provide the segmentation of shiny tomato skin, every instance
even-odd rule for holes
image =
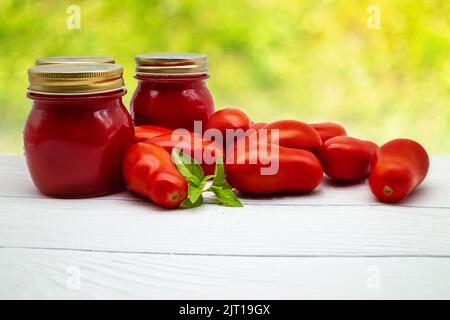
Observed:
[[[216,143],[208,140],[202,139],[195,133],[190,132],[190,133],[186,135],[184,134],[178,135],[167,134],[154,137],[148,140],[148,141],[157,145],[163,148],[168,152],[171,153],[173,148],[176,147],[189,156],[197,161],[201,166],[205,175],[214,174],[215,166],[217,156],[223,155],[222,147]]]
[[[325,174],[334,180],[345,182],[357,181],[369,177],[371,161],[376,152],[378,147],[375,143],[346,136],[338,136],[327,140],[320,148],[317,154],[323,167]]]
[[[227,153],[225,168],[227,179],[231,186],[244,193],[258,195],[290,192],[297,193],[302,193],[309,192],[319,185],[323,177],[323,173],[321,165],[319,161],[313,153],[305,150],[289,148],[271,144],[262,144],[258,143],[256,148],[247,146],[244,148],[230,148]],[[270,167],[270,163],[274,163],[278,161],[278,170],[271,175],[262,174],[261,169]],[[269,150],[267,157],[261,156],[260,151],[261,150]],[[235,153],[230,153],[232,149]],[[278,153],[274,151],[278,149]]]
[[[267,130],[268,142],[272,143],[276,143],[273,137],[273,130],[278,130],[279,136],[279,140],[277,144],[284,147],[307,150],[312,152],[316,152],[322,143],[320,136],[311,126],[304,122],[293,120],[280,120],[268,124],[258,130],[259,136],[261,137],[262,130]]]
[[[136,193],[151,200],[159,206],[167,208],[176,208],[187,196],[188,184],[172,162],[170,154],[163,148],[154,144],[146,142],[139,142],[131,146],[127,152],[123,164],[123,176],[129,188]]]
[[[211,115],[206,123],[205,130],[212,128],[220,130],[224,135],[226,129],[240,129],[247,130],[251,125],[251,121],[247,114],[240,110],[235,108],[225,108],[215,112]]]
[[[135,126],[134,130],[135,132],[135,142],[142,142],[152,138],[166,134],[168,134],[172,133],[173,129],[162,127],[150,125],[143,125],[141,126]]]
[[[252,129],[257,130],[266,126],[268,124],[265,122],[256,122],[258,123],[254,123],[249,127]]]
[[[332,122],[323,122],[321,123],[314,123],[310,124],[318,133],[320,135],[322,142],[323,143],[332,138],[338,136],[344,136],[348,135],[344,127],[339,124]]]
[[[184,178],[180,179],[179,175],[174,174],[171,172],[161,172],[156,176],[154,180],[148,183],[148,187],[151,198],[157,204],[163,207],[168,208],[174,208],[179,207],[180,203],[187,197],[187,184]]]
[[[428,173],[429,165],[429,158],[425,149],[418,143],[409,139],[395,139],[381,146],[371,163],[371,173],[369,179],[369,185],[372,192],[380,201],[393,203],[401,200],[405,198],[416,188],[422,183]]]
[[[251,120],[247,115],[247,114],[240,110],[235,108],[224,108],[213,113],[206,122],[204,129],[204,131],[211,129],[215,129],[219,131],[222,135],[223,147],[225,151],[227,145],[226,130],[236,130],[240,129],[245,133],[250,128],[251,124]]]

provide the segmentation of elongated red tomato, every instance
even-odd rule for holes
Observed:
[[[150,125],[144,125],[142,126],[136,126],[134,130],[135,132],[135,142],[140,142],[145,141],[151,138],[162,135],[172,133],[173,130],[168,128]]]
[[[232,108],[226,108],[217,111],[212,114],[209,118],[205,125],[205,131],[211,129],[215,129],[219,131],[222,136],[221,140],[223,143],[222,147],[225,151],[227,144],[231,145],[237,138],[242,137],[245,133],[251,126],[251,121],[249,117],[242,111],[238,109]],[[231,134],[235,133],[235,135],[229,136],[227,141],[227,129]]]
[[[205,125],[205,130],[212,128],[220,130],[225,136],[225,129],[240,129],[247,130],[251,125],[251,121],[247,114],[240,110],[235,108],[224,108],[213,113],[209,118]]]
[[[371,161],[378,148],[376,144],[370,141],[366,141],[346,136],[337,136],[326,141],[319,149],[317,154],[326,175],[335,180],[340,181],[356,181],[368,177],[370,170]]]
[[[172,162],[170,154],[163,148],[151,143],[145,142],[140,142],[131,146],[127,152],[123,164],[123,172],[124,178],[129,188],[141,196],[151,199],[157,205],[167,208],[176,208],[187,196],[188,184]]]
[[[258,130],[259,137],[265,137],[261,134],[265,128],[267,135],[267,142],[271,143],[275,143],[274,136],[274,130],[278,130],[279,138],[278,144],[284,147],[307,150],[312,152],[316,152],[322,143],[319,134],[308,124],[300,121],[292,120],[280,120],[268,124]]]
[[[369,180],[369,184],[372,192],[380,201],[387,202],[396,202],[401,200],[408,196],[414,189],[422,183],[426,176],[429,168],[429,158],[427,153],[423,147],[418,143],[412,140],[406,139],[396,139],[382,145],[372,161],[372,168]]]
[[[206,175],[209,175],[214,173],[217,156],[219,156],[223,154],[221,146],[211,141],[199,138],[197,134],[193,133],[189,133],[188,135],[182,134],[181,135],[175,134],[168,134],[155,137],[147,140],[163,148],[171,154],[173,148],[176,147],[184,153],[194,159],[201,165],[203,170]]]
[[[231,186],[242,192],[250,194],[268,194],[286,192],[293,192],[300,193],[309,192],[319,185],[322,179],[323,175],[321,164],[314,154],[308,151],[304,150],[288,148],[272,144],[255,143],[241,148],[239,147],[228,148],[225,168],[227,179]]]
[[[322,142],[323,143],[332,138],[338,136],[346,136],[347,134],[345,128],[339,124],[332,122],[324,122],[320,123],[316,123],[310,124],[318,133],[320,135]]]

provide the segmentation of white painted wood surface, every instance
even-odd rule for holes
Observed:
[[[234,298],[275,299],[328,298],[450,298],[450,157],[433,157],[429,175],[422,186],[410,198],[398,205],[385,205],[375,201],[365,183],[339,187],[326,180],[313,194],[267,198],[243,198],[245,208],[228,208],[211,204],[192,210],[165,211],[125,191],[111,196],[79,200],[50,199],[39,194],[31,183],[23,158],[2,156],[0,162],[0,298],[160,298],[225,299]]]

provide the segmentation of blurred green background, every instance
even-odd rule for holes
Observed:
[[[433,154],[450,154],[450,1],[430,0],[379,0],[363,1],[345,0],[337,1],[327,0],[303,1],[297,0],[205,1],[128,1],[124,0],[102,1],[26,1],[0,0],[0,153],[22,153],[22,128],[32,103],[25,96],[27,85],[27,69],[37,57],[60,55],[103,55],[112,56],[125,67],[125,80],[129,91],[124,100],[127,106],[136,84],[134,77],[134,56],[139,53],[158,52],[200,52],[209,54],[211,80],[207,83],[214,96],[217,107],[232,106],[242,108],[256,121],[292,118],[309,122],[330,120],[342,123],[351,135],[372,140],[380,144],[391,138],[406,137],[418,140]],[[75,4],[81,9],[81,29],[67,29],[68,6]],[[368,6],[374,4],[381,9],[381,29],[367,28]]]

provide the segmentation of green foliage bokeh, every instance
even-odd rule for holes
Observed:
[[[199,52],[209,54],[211,80],[207,81],[218,108],[229,106],[240,107],[256,121],[270,121],[276,119],[291,118],[309,122],[336,121],[343,124],[351,135],[372,140],[380,144],[392,138],[407,137],[418,140],[433,154],[450,154],[450,2],[435,0],[373,0],[369,1],[337,0],[300,1],[296,0],[253,0],[131,1],[123,0],[101,1],[34,1],[0,0],[0,153],[22,153],[22,128],[32,103],[25,96],[27,85],[27,69],[38,57],[69,55],[104,55],[114,57],[117,62],[124,65],[128,93],[124,100],[127,106],[136,84],[134,77],[134,56],[139,53],[158,52]],[[66,26],[68,6],[75,4],[81,8],[81,29],[70,29]],[[381,10],[381,29],[369,29],[366,24],[369,14],[366,9],[375,3]]]

